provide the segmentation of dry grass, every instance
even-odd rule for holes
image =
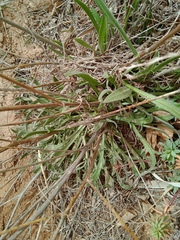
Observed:
[[[132,171],[135,166],[140,169],[141,164],[148,165],[144,159],[144,163],[140,163],[135,152],[129,146],[141,150],[144,146],[131,128],[126,125],[107,127],[109,123],[103,123],[101,127],[95,128],[96,116],[92,115],[95,108],[104,120],[109,113],[108,109],[100,109],[99,104],[93,97],[92,91],[77,84],[77,76],[71,76],[65,77],[65,73],[70,70],[86,73],[96,77],[100,83],[105,83],[104,72],[115,75],[115,79],[120,87],[125,76],[131,82],[137,78],[129,70],[136,61],[126,43],[119,36],[119,32],[113,29],[110,33],[110,40],[105,53],[99,54],[84,48],[74,40],[77,36],[96,48],[98,44],[98,38],[94,28],[88,17],[78,5],[68,0],[64,2],[56,1],[47,1],[43,4],[38,1],[27,2],[23,4],[18,1],[9,3],[8,8],[0,9],[4,17],[9,18],[28,30],[33,32],[33,36],[29,35],[27,31],[23,34],[20,30],[1,23],[4,38],[1,56],[1,77],[18,85],[21,89],[15,89],[12,84],[3,83],[1,100],[5,108],[0,108],[4,118],[9,116],[6,111],[9,104],[9,110],[16,112],[10,122],[2,122],[0,127],[5,135],[1,137],[1,165],[2,193],[0,205],[1,227],[1,239],[74,239],[78,240],[89,239],[152,239],[149,234],[149,225],[150,213],[169,214],[174,225],[169,239],[179,240],[179,204],[179,194],[175,195],[172,190],[165,190],[167,186],[158,186],[151,175],[137,175]],[[176,54],[180,51],[178,1],[152,1],[151,17],[147,18],[147,11],[150,7],[149,2],[144,1],[129,19],[125,23],[125,10],[123,2],[129,3],[133,1],[113,1],[109,4],[118,21],[126,26],[127,33],[143,62],[137,66],[150,66],[154,50],[159,50],[159,56],[169,59],[169,54]],[[122,135],[115,135],[117,142],[128,155],[129,160],[118,161],[111,167],[106,165],[97,182],[93,186],[89,180],[94,173],[93,169],[99,167],[95,163],[104,133],[111,137],[118,130]],[[54,136],[54,141],[58,141],[58,131],[62,132],[68,129],[65,141],[71,136],[74,126],[79,127],[76,135],[81,135],[86,126],[83,143],[66,149],[56,149],[42,148],[42,143]],[[179,76],[167,74],[171,67],[179,72],[179,59],[176,63],[172,62],[157,75],[153,76],[156,82],[136,82],[135,86],[143,90],[149,88],[157,87],[158,83],[165,87],[171,84],[178,86]],[[23,124],[36,123],[50,118],[51,114],[55,118],[47,132],[24,139],[16,139],[18,132],[9,131],[11,124],[15,130]],[[65,121],[64,116],[71,113],[73,117],[64,127],[56,125],[56,135],[52,130],[57,116]],[[171,173],[158,158],[155,170],[171,177]],[[32,106],[32,100],[36,99],[37,95],[53,101],[53,103],[39,102],[35,104],[44,104],[40,110],[38,106]],[[26,112],[22,110],[26,108],[34,107],[29,119]],[[50,107],[49,115],[41,115],[42,108]],[[85,0],[89,6],[96,6],[93,0]],[[81,112],[81,117],[76,121],[76,112]],[[124,189],[117,179],[118,174],[122,180]],[[52,39],[62,43],[60,48],[57,42],[53,42]],[[139,105],[135,103],[134,107],[126,108],[131,110]],[[49,40],[45,42],[39,35]],[[145,129],[141,133],[145,138]],[[124,146],[120,140],[120,136],[123,140]],[[146,104],[153,100],[146,100]],[[127,185],[132,187],[126,190]],[[12,96],[10,101],[7,96]],[[107,171],[112,168],[112,173]],[[79,141],[78,136],[75,141]]]

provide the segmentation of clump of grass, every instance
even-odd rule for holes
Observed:
[[[176,84],[164,87],[164,83],[158,83],[158,76],[172,80],[177,79],[177,71],[170,70],[170,65],[176,63],[180,57],[179,53],[172,53],[161,56],[158,47],[162,45],[180,30],[177,27],[147,49],[138,54],[137,50],[126,32],[129,22],[142,6],[139,1],[133,1],[129,6],[125,0],[125,13],[124,26],[117,20],[103,0],[95,0],[96,5],[93,9],[79,0],[75,0],[89,18],[95,30],[97,42],[96,46],[78,37],[73,40],[85,48],[89,54],[94,54],[92,66],[100,72],[74,69],[64,72],[64,79],[60,80],[54,77],[52,85],[56,87],[56,92],[47,92],[42,84],[34,78],[34,86],[29,87],[28,79],[25,85],[21,79],[16,80],[0,73],[0,76],[18,86],[27,89],[29,93],[17,98],[17,105],[10,108],[1,108],[1,110],[22,110],[22,115],[25,120],[18,123],[19,127],[13,129],[18,139],[0,150],[4,151],[11,147],[15,147],[26,144],[27,149],[33,147],[34,153],[32,161],[28,166],[35,165],[34,174],[42,174],[48,190],[44,189],[44,202],[39,206],[37,201],[34,206],[38,206],[38,211],[32,214],[28,221],[33,221],[42,214],[64,184],[72,174],[76,172],[76,183],[81,182],[85,177],[91,163],[93,159],[93,165],[90,169],[89,177],[97,187],[114,187],[118,185],[118,188],[131,189],[133,186],[132,182],[136,179],[152,172],[156,165],[158,155],[147,141],[144,132],[146,128],[152,128],[159,124],[169,127],[171,121],[180,119],[179,104],[180,99]],[[128,49],[129,55],[135,58],[113,64],[113,70],[104,70],[104,63],[110,64],[114,54],[110,52],[110,34],[116,31],[123,39]],[[168,225],[168,218],[163,215],[162,219],[158,218],[152,219],[151,234],[159,240],[170,232]],[[154,116],[154,112],[162,110],[169,113],[169,119],[164,119]],[[143,30],[147,29],[151,17],[152,5],[151,1]],[[73,63],[80,60],[73,55],[64,60],[71,66],[77,66]],[[63,44],[56,41],[55,45],[50,41],[44,41],[52,46],[58,46],[61,51]],[[16,239],[19,233],[15,232],[10,239]],[[28,210],[22,218],[27,218]],[[168,158],[175,156],[171,152]],[[169,69],[169,71],[164,74],[164,69]],[[142,18],[138,18],[136,22],[140,22]],[[39,40],[45,40],[37,35]],[[67,82],[69,87],[65,90]],[[69,49],[64,51],[69,54]],[[164,151],[163,155],[168,153]]]

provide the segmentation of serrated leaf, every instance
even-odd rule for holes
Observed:
[[[122,100],[128,98],[131,94],[132,91],[128,88],[124,86],[125,87],[122,87],[116,90],[107,96],[103,102],[104,103],[108,103]]]

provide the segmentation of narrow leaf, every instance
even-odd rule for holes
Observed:
[[[171,182],[165,181],[161,178],[155,173],[152,173],[153,176],[158,180],[162,182],[167,183],[167,184],[172,186],[175,187],[180,188],[180,182]]]
[[[163,109],[166,111],[167,111],[173,115],[175,117],[179,119],[180,119],[180,108],[173,103],[172,101],[165,99],[159,99],[152,101],[158,108]],[[143,91],[129,84],[124,81],[124,85],[128,87],[130,89],[143,97],[148,99],[155,98],[155,96],[146,92]]]
[[[103,96],[109,92],[111,91],[108,89],[104,89],[99,95],[98,100],[99,102],[103,102]]]
[[[74,75],[80,77],[84,80],[84,84],[87,83],[89,84],[96,94],[98,94],[98,89],[95,87],[97,86],[101,85],[100,84],[97,80],[88,74],[83,73],[75,71],[71,71],[71,70],[67,72],[63,75],[68,76],[72,76]]]
[[[97,32],[99,31],[99,27],[93,15],[88,6],[87,6],[82,2],[79,0],[75,0],[75,1],[86,13],[89,17],[95,28]]]
[[[75,38],[75,41],[84,47],[90,50],[94,51],[94,48],[87,43],[81,39],[79,38]]]
[[[92,77],[88,74],[86,74],[81,72],[75,71],[71,71],[71,70],[67,72],[63,75],[67,76],[71,76],[75,75],[80,77],[84,79],[85,81],[89,82],[89,83],[97,86],[101,84],[96,80],[96,79]]]
[[[151,161],[150,167],[146,173],[147,173],[151,172],[154,168],[156,164],[156,158],[154,152],[154,151],[151,147],[150,145],[145,139],[139,132],[134,124],[132,124],[133,131],[134,131],[136,135],[142,143],[144,147],[146,150],[147,151],[149,152]]]
[[[124,39],[131,50],[133,52],[134,56],[137,56],[138,54],[136,50],[132,44],[129,38],[122,27],[121,26],[120,24],[109,9],[106,5],[104,1],[102,0],[95,0],[95,2],[99,8],[102,12],[107,18],[112,25],[115,26]],[[78,0],[74,0],[76,1]]]
[[[92,176],[93,181],[97,181],[99,178],[100,174],[103,169],[105,165],[104,150],[105,148],[104,143],[105,145],[104,140],[104,134],[103,134],[101,143],[99,148],[99,152],[98,163],[96,166],[95,171]]]
[[[103,14],[101,21],[99,32],[98,38],[99,48],[102,54],[106,49],[107,44],[108,40],[108,28],[107,19]]]
[[[94,8],[91,8],[91,11],[95,19],[99,26],[100,26],[101,18],[98,13]]]
[[[157,57],[156,60],[158,60],[154,63],[153,63],[145,69],[141,70],[143,71],[138,72],[137,76],[140,77],[138,76],[142,76],[146,75],[146,77],[150,74],[155,73],[162,70],[164,66],[166,66],[173,61],[177,59],[179,59],[180,55],[180,54],[177,54],[177,56],[166,59],[163,62],[160,57],[159,60]],[[161,63],[160,61],[161,59]]]

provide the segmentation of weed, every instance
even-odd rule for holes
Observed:
[[[66,49],[66,45],[56,40],[51,41],[42,37],[34,32],[18,25],[18,28],[35,37],[39,40],[59,49],[58,55],[62,65],[67,67],[59,75],[62,79],[54,76],[53,86],[57,84],[57,92],[47,92],[43,84],[33,79],[34,86],[32,88],[32,79],[20,79],[16,80],[0,73],[0,76],[8,81],[29,91],[31,93],[18,95],[16,106],[1,107],[1,111],[10,110],[22,110],[24,119],[14,131],[17,136],[17,140],[0,149],[2,151],[19,146],[33,147],[34,153],[30,164],[36,165],[34,172],[37,176],[42,172],[47,189],[42,189],[44,200],[40,202],[35,201],[33,208],[37,207],[38,211],[31,215],[30,221],[37,219],[45,210],[67,180],[74,173],[76,177],[71,180],[79,184],[82,180],[85,187],[87,175],[98,188],[113,187],[128,189],[133,189],[135,180],[154,171],[156,164],[157,153],[147,141],[144,133],[147,127],[154,128],[157,124],[157,120],[165,125],[170,125],[172,120],[180,119],[179,104],[179,96],[180,90],[172,84],[168,85],[164,83],[166,79],[171,82],[177,81],[179,74],[179,69],[171,70],[171,65],[176,65],[180,56],[179,52],[166,54],[161,54],[160,48],[166,41],[179,32],[178,26],[170,31],[156,42],[148,43],[150,47],[139,52],[138,45],[145,41],[147,36],[150,37],[152,32],[149,25],[152,18],[152,7],[153,1],[151,1],[146,13],[143,17],[144,9],[143,5],[146,1],[124,1],[124,17],[122,24],[114,15],[103,0],[95,0],[95,6],[89,7],[87,2],[85,3],[79,0],[75,0],[90,21],[90,28],[93,32],[94,42],[92,38],[81,38],[85,33],[75,36],[73,40],[85,48],[80,54],[85,54],[78,56],[72,53],[72,49]],[[171,231],[171,222],[169,216],[152,216],[151,223],[151,235],[156,239],[164,239]],[[163,147],[163,151],[159,156],[173,168],[175,164],[175,159],[180,152],[178,148],[180,141],[167,140]],[[141,39],[137,40],[135,46],[127,31],[131,22],[140,27],[142,20],[144,16],[143,28],[138,27]],[[154,111],[163,111],[168,112],[168,118],[158,117],[154,117]],[[115,33],[119,36],[115,38],[117,46],[111,49],[112,39]],[[117,51],[124,43],[125,58]],[[23,220],[27,220],[32,208],[23,215]],[[16,27],[17,25],[2,17],[0,19]],[[62,50],[69,55],[62,60]],[[179,182],[179,175],[177,171],[173,177]],[[11,239],[16,239],[19,232],[15,232]],[[72,36],[76,35],[76,27]],[[122,45],[121,37],[125,41]],[[142,15],[137,16],[140,10]],[[13,219],[14,210],[10,219]],[[86,55],[91,56],[87,60]],[[161,78],[165,79],[162,84]]]
[[[152,215],[149,221],[150,229],[150,234],[153,238],[155,240],[160,240],[167,239],[171,233],[172,231],[172,222],[169,215],[160,215],[154,214],[156,215]]]
[[[175,140],[177,141],[173,141],[169,139],[163,144],[162,143],[163,147],[163,150],[161,154],[160,155],[160,156],[162,160],[167,162],[169,165],[173,165],[175,164],[175,160],[177,156],[180,152],[179,145],[180,147],[180,139]]]

